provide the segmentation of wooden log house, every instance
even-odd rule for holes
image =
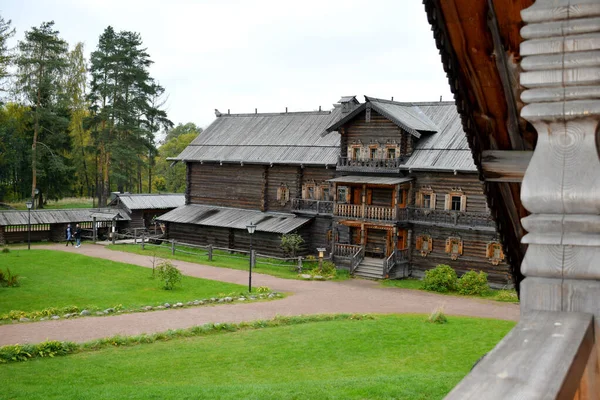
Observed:
[[[181,194],[161,193],[163,194],[142,194],[120,193],[115,193],[115,196],[109,204],[110,207],[121,209],[129,216],[130,220],[123,224],[120,228],[127,229],[148,229],[150,230],[157,229],[155,222],[156,218],[165,213],[185,204],[185,196]]]
[[[187,164],[186,205],[158,217],[167,225],[168,237],[185,242],[246,250],[248,243],[246,224],[258,223],[256,245],[259,253],[283,255],[280,245],[281,234],[296,232],[304,237],[306,244],[303,254],[316,252],[316,248],[326,248],[338,267],[350,269],[353,274],[373,278],[417,276],[439,264],[449,264],[461,274],[471,269],[487,271],[493,284],[500,286],[512,284],[508,266],[484,197],[483,190],[456,108],[452,102],[402,103],[367,97],[362,105],[353,95],[341,98],[331,111],[239,114],[222,114],[175,159]]]

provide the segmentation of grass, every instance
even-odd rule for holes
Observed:
[[[56,201],[52,200],[48,200],[44,206],[44,209],[62,209],[85,208],[93,208],[93,198],[85,198],[71,197],[69,198],[64,198]],[[20,210],[27,210],[25,200],[20,202],[6,203],[5,204],[15,209]]]
[[[456,292],[441,293],[435,292],[431,292],[437,294],[475,298],[483,298],[496,301],[514,303],[519,303],[519,301],[515,289],[505,290],[498,290],[490,289],[479,296],[468,296],[459,294]],[[381,282],[382,286],[397,288],[418,290],[422,290],[422,281],[418,279],[412,279],[397,280],[385,280]]]
[[[175,255],[171,255],[171,245],[165,245],[159,246],[151,245],[147,245],[142,250],[141,245],[127,244],[116,244],[106,246],[112,250],[123,251],[151,257],[156,256],[157,258],[170,259],[198,263],[205,265],[241,270],[248,270],[249,266],[249,256],[241,254],[231,254],[227,252],[217,250],[213,250],[213,261],[208,261],[207,250],[177,245]],[[255,266],[253,272],[265,274],[281,278],[292,279],[298,279],[298,273],[294,268],[298,262],[284,262],[279,260],[257,257]],[[337,276],[333,280],[342,280],[349,279],[349,275],[347,271],[337,271]],[[305,267],[314,267],[316,263],[309,264],[305,263]],[[188,253],[179,252],[179,250],[182,250]],[[280,265],[270,265],[266,263],[275,264]]]
[[[426,315],[408,316],[389,315],[363,320],[339,320],[288,325],[270,328],[178,339],[146,345],[111,348],[64,357],[46,358],[0,366],[4,382],[2,396],[13,399],[51,399],[74,398],[99,399],[127,398],[132,399],[428,399],[441,399],[467,374],[474,362],[487,352],[514,326],[514,322],[482,319],[451,317],[446,325],[425,323]]]
[[[183,276],[181,285],[174,290],[163,290],[160,281],[151,278],[152,271],[147,268],[74,254],[57,251],[32,249],[32,250],[13,250],[9,253],[0,253],[0,265],[2,269],[10,268],[11,272],[20,276],[20,288],[1,288],[0,315],[5,314],[12,310],[37,311],[51,307],[61,307],[76,306],[80,308],[103,309],[122,304],[125,308],[159,304],[167,302],[188,301],[216,296],[220,294],[238,293],[245,292],[245,286],[191,277]]]

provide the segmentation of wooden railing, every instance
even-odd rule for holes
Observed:
[[[363,218],[363,206],[361,205],[338,203],[335,206],[334,215],[338,216],[354,218]]]
[[[333,202],[331,201],[320,200],[304,199],[292,199],[291,202],[292,207],[292,211],[319,214],[333,214]]]
[[[340,244],[335,244],[333,250],[333,254],[334,256],[351,258],[358,250],[362,248],[360,245]]]
[[[363,260],[365,255],[364,250],[365,252],[364,247],[360,246],[360,249],[352,256],[351,263],[350,274],[353,274],[356,269],[360,264]]]
[[[408,220],[411,222],[424,222],[438,225],[442,224],[449,225],[457,225],[475,227],[484,227],[495,228],[494,222],[490,214],[486,213],[478,213],[443,210],[439,210],[424,208],[409,208],[408,215]]]
[[[391,171],[399,169],[403,162],[403,158],[384,159],[380,158],[366,159],[354,159],[346,157],[339,157],[337,167],[338,170],[368,170],[379,171],[392,170]]]
[[[383,265],[384,269],[384,277],[387,277],[394,267],[399,264],[408,261],[408,249],[403,249],[401,250],[396,250],[390,254],[390,256],[385,260]]]
[[[446,400],[465,400],[544,399],[600,399],[600,373],[598,369],[598,342],[595,343],[594,318],[592,314],[572,312],[530,311],[521,316],[520,321],[497,346],[481,359],[468,375],[447,395]]]
[[[386,221],[407,220],[408,214],[408,210],[404,208],[390,207],[367,205],[352,204],[336,203],[334,210],[334,215],[343,217],[356,218],[361,218],[379,221]]]

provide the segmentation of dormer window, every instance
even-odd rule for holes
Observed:
[[[388,148],[387,151],[387,158],[390,159],[395,159],[396,157],[396,149],[394,148]]]

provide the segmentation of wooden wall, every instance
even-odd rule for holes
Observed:
[[[466,212],[486,213],[490,211],[486,207],[486,199],[483,190],[483,185],[479,180],[477,173],[468,174],[464,173],[459,173],[455,176],[453,172],[413,172],[410,176],[415,178],[412,194],[409,199],[409,206],[415,206],[415,194],[421,187],[430,187],[436,194],[436,210],[444,210],[445,202],[445,195],[455,189],[460,187],[467,197]]]
[[[6,244],[5,238],[4,235],[4,227],[2,226],[0,226],[0,245],[2,245]]]
[[[348,157],[347,151],[347,147],[355,141],[361,140],[363,146],[367,146],[370,144],[382,144],[377,155],[378,158],[385,158],[383,151],[387,142],[395,141],[400,147],[400,152],[397,157],[411,153],[413,148],[413,144],[409,134],[403,131],[395,124],[382,115],[378,114],[375,110],[371,110],[371,118],[370,122],[365,122],[365,112],[363,112],[350,122],[343,127],[343,133],[341,139],[341,153],[342,157]],[[361,158],[368,158],[369,155],[364,148],[361,151]]]
[[[267,192],[265,210],[273,211],[290,212],[291,208],[291,199],[294,198],[301,197],[302,184],[298,185],[298,181],[301,177],[302,172],[300,167],[276,165],[272,167],[264,167],[267,175]],[[282,184],[286,185],[289,191],[289,197],[290,201],[282,205],[277,199],[278,190]]]
[[[27,243],[28,231],[21,231],[19,232],[3,232],[4,244],[13,243]],[[50,231],[31,231],[31,242],[35,242],[46,241],[50,240]],[[64,234],[63,239],[64,241]]]
[[[306,229],[307,229],[308,239],[308,252],[311,254],[318,254],[316,248],[326,248],[328,254],[331,250],[331,243],[327,237],[327,232],[332,229],[332,218],[324,216],[317,216],[309,225]]]
[[[445,264],[449,265],[456,270],[459,276],[470,270],[483,271],[488,274],[488,281],[501,284],[509,284],[512,282],[509,273],[509,267],[504,261],[496,266],[492,265],[486,256],[486,244],[496,237],[495,233],[466,230],[447,229],[436,227],[426,227],[414,226],[412,230],[412,240],[411,249],[412,261],[411,265],[413,270],[425,271],[435,267],[440,264]],[[463,241],[463,255],[453,261],[445,251],[446,239],[451,236],[459,236]],[[433,240],[432,251],[424,258],[415,247],[416,237],[423,234],[427,234],[431,236]]]

